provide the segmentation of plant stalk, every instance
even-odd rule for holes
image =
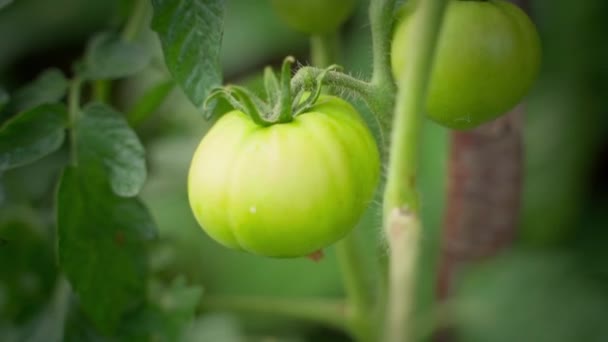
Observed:
[[[390,251],[389,270],[389,294],[386,312],[385,340],[391,342],[404,342],[411,341],[415,338],[412,316],[415,304],[413,299],[414,295],[417,257],[422,229],[419,214],[419,202],[416,187],[416,181],[421,125],[423,116],[427,90],[435,51],[447,0],[421,0],[418,6],[417,21],[411,33],[412,46],[416,46],[411,58],[400,78],[396,103],[389,159],[387,182],[384,199],[384,228]]]
[[[201,311],[226,311],[249,314],[256,314],[273,315],[293,319],[297,319],[314,322],[321,323],[341,330],[350,333],[351,329],[349,321],[347,319],[347,308],[345,302],[338,300],[314,299],[300,299],[268,297],[248,297],[220,296],[206,295],[201,302]]]
[[[335,245],[344,287],[349,305],[352,309],[350,312],[349,318],[351,329],[351,333],[361,342],[365,341],[370,342],[374,341],[375,334],[371,322],[371,316],[373,309],[373,303],[369,280],[369,271],[364,266],[361,246],[359,245],[356,236],[357,230],[354,229]],[[325,68],[338,62],[340,52],[339,35],[337,31],[323,36],[315,36],[311,37],[311,59],[314,66],[321,68]]]
[[[311,62],[313,66],[320,68],[325,68],[333,64],[340,62],[340,41],[338,32],[328,34],[312,36],[310,40],[311,50]]]
[[[396,0],[372,0],[370,3],[370,21],[372,37],[373,70],[371,83],[378,86],[391,87],[393,91],[388,93],[395,94],[395,86],[391,70],[390,52],[391,48],[391,40],[394,18],[395,6]]]
[[[98,101],[102,102],[106,102],[109,100],[111,91],[110,82],[106,80],[97,80],[93,82],[93,98]]]
[[[369,12],[372,40],[372,48],[373,64],[371,83],[373,89],[372,94],[373,100],[368,103],[371,109],[374,113],[382,134],[381,141],[382,158],[385,163],[388,158],[388,145],[389,147],[388,133],[391,129],[391,116],[393,111],[397,89],[392,73],[390,56],[393,26],[395,13],[396,0],[374,0],[370,2]]]
[[[362,100],[371,110],[375,124],[379,129],[379,143],[383,158],[383,160],[386,160],[388,140],[388,132],[390,125],[389,117],[393,107],[393,100],[394,94],[384,92],[379,88],[369,83],[338,71],[331,71],[326,73],[325,80],[325,84],[346,92],[354,97]],[[292,90],[295,94],[299,88],[306,84],[312,83],[323,71],[323,69],[312,67],[301,67],[292,79],[291,84]]]

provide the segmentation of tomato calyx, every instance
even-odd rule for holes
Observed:
[[[264,74],[264,84],[267,97],[265,101],[245,87],[234,85],[215,88],[204,102],[204,107],[207,112],[211,101],[221,97],[228,101],[231,106],[249,116],[259,126],[266,127],[276,124],[292,122],[294,117],[309,110],[316,102],[321,94],[327,72],[339,70],[339,66],[333,65],[323,70],[314,80],[292,87],[291,80],[292,66],[296,59],[289,55],[282,64],[280,81],[270,66],[266,68]]]

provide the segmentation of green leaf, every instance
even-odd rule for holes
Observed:
[[[80,67],[82,67],[83,77],[87,79],[116,79],[126,77],[134,74],[144,69],[149,63],[151,59],[151,55],[147,49],[137,42],[130,42],[125,40],[119,35],[114,33],[104,32],[93,37],[88,45],[85,53],[84,62]]]
[[[112,189],[118,196],[129,197],[137,195],[143,186],[146,178],[145,151],[135,132],[130,128],[123,115],[108,106],[101,103],[93,103],[86,106],[83,110],[82,117],[77,126],[77,154],[79,166],[87,168],[92,167],[97,168],[101,166],[105,171]]]
[[[212,88],[221,84],[222,78],[221,73],[220,56],[224,19],[224,0],[152,0],[154,11],[152,27],[159,35],[167,66],[173,76],[191,101],[199,108]]]
[[[55,103],[61,100],[65,95],[67,91],[68,83],[67,79],[61,71],[57,69],[48,69],[39,75],[35,80],[16,91],[13,95],[7,109],[12,112],[18,112],[38,106],[42,104]]]
[[[153,221],[144,205],[137,198],[124,198],[115,195],[110,188],[102,168],[91,167],[67,167],[61,179],[58,192],[57,211],[59,263],[80,299],[83,309],[103,332],[113,332],[124,314],[142,304],[145,298],[147,273],[146,260],[146,244],[156,236],[156,230]]]
[[[146,91],[134,105],[128,113],[127,116],[129,122],[133,127],[143,121],[160,106],[173,89],[175,84],[172,80],[164,81],[146,90]]]
[[[55,151],[62,145],[65,135],[65,129],[67,113],[65,106],[61,104],[46,104],[19,114],[4,124],[0,130],[0,171],[24,165],[35,161]]]

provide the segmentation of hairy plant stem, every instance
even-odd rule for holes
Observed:
[[[371,111],[376,124],[380,129],[380,147],[384,158],[386,154],[388,143],[388,133],[390,126],[390,114],[392,111],[394,94],[385,94],[382,87],[375,86],[370,83],[341,72],[335,71],[331,71],[326,73],[324,84],[344,92],[356,98],[363,100]],[[323,69],[314,67],[301,67],[292,79],[291,83],[292,89],[298,89],[307,84],[313,83],[316,78],[323,72]]]
[[[411,315],[415,305],[413,298],[415,283],[416,265],[420,239],[422,231],[419,214],[419,202],[416,187],[416,177],[421,125],[427,89],[436,45],[447,0],[421,0],[417,9],[420,20],[413,27],[411,39],[416,47],[400,79],[396,103],[390,150],[386,190],[384,197],[384,228],[389,247],[389,299],[386,312],[385,340],[392,342],[407,342],[414,338],[413,324]]]
[[[349,325],[351,328],[351,333],[360,342],[374,342],[376,334],[373,330],[373,325],[369,316],[372,313],[374,304],[369,281],[370,281],[369,270],[365,268],[363,262],[362,249],[357,239],[357,230],[355,229],[335,245],[344,287],[349,305],[351,308],[349,320]],[[313,36],[311,39],[311,57],[313,65],[320,68],[325,68],[337,62],[340,51],[339,37],[338,32],[321,36]]]
[[[396,0],[374,0],[370,2],[370,23],[372,36],[373,50],[373,70],[371,83],[375,85],[393,89],[388,93],[395,94],[395,86],[391,71],[390,54],[390,49],[392,30],[392,24],[394,20],[395,4]]]
[[[259,314],[264,314],[293,319],[297,319],[319,323],[336,328],[349,333],[353,330],[350,319],[348,319],[349,311],[344,301],[339,300],[317,299],[301,299],[268,297],[220,296],[208,295],[203,298],[201,305],[201,311],[227,311],[240,313]]]
[[[76,132],[75,127],[79,118],[80,112],[80,101],[82,80],[76,75],[70,82],[68,97],[68,107],[69,133],[71,150],[70,155],[70,163],[72,166],[76,166],[78,162],[77,159],[77,145]]]

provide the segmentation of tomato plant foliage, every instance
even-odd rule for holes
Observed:
[[[12,324],[25,332],[18,337],[29,341],[140,340],[185,341],[187,325],[193,321],[203,295],[202,287],[189,285],[165,259],[164,253],[149,253],[158,234],[153,218],[139,196],[147,179],[146,152],[138,133],[150,140],[157,131],[140,126],[178,86],[198,109],[218,99],[233,108],[216,121],[195,152],[188,178],[188,198],[196,220],[211,237],[227,247],[271,257],[299,257],[318,251],[344,238],[355,227],[372,200],[382,169],[378,146],[357,109],[332,93],[351,95],[368,104],[372,112],[390,112],[394,101],[393,86],[385,88],[349,75],[333,65],[323,69],[305,66],[292,75],[293,56],[285,59],[279,81],[270,67],[264,75],[268,102],[247,88],[236,85],[218,87],[223,83],[220,60],[226,0],[130,0],[133,9],[122,32],[107,27],[83,44],[80,58],[70,59],[71,71],[47,69],[29,83],[7,92],[0,86],[0,215],[0,267],[10,267],[9,254],[48,269],[14,263],[24,271],[41,274],[38,292],[21,286],[22,272],[13,270],[0,276],[0,317],[18,317]],[[454,26],[471,31],[457,34],[438,47],[448,62],[439,58],[436,70],[450,69],[447,79],[434,80],[429,93],[441,101],[439,118],[434,116],[436,106],[429,106],[429,116],[439,121],[448,115],[445,125],[463,129],[462,116],[476,115],[475,125],[516,103],[529,88],[537,68],[537,55],[501,52],[486,66],[487,57],[461,67],[458,51],[469,52],[472,44],[504,26],[520,35],[514,41],[534,48],[535,41],[521,32],[529,22],[511,22],[519,13],[509,8],[510,17],[497,15],[484,31],[475,26],[486,14],[452,18],[448,12],[446,28]],[[272,0],[279,15],[297,30],[328,39],[354,11],[357,0]],[[150,71],[154,55],[137,35],[146,25],[148,1],[153,7],[151,27],[157,34],[169,74],[141,86],[141,97],[130,100],[131,108],[124,108],[112,81],[127,78],[139,87],[140,71]],[[17,208],[36,209],[39,221],[33,222],[6,214],[5,187],[21,187],[32,179],[26,171],[14,186],[8,177],[39,166],[49,173],[44,177],[45,196],[23,195]],[[511,71],[503,89],[494,87],[504,72],[486,82],[471,77],[490,74],[477,69]],[[366,307],[340,306],[340,311],[367,313]],[[452,2],[451,6],[487,6],[486,2]],[[385,32],[388,37],[393,13],[387,12]],[[44,226],[46,235],[28,232],[31,227]],[[340,244],[343,258],[355,244]],[[45,301],[35,310],[19,304]],[[4,249],[5,237],[21,241]],[[483,101],[469,100],[487,89]],[[0,321],[0,340],[4,340],[4,322]],[[392,57],[405,59],[398,48]],[[470,112],[471,103],[484,112]],[[390,82],[390,65],[385,65],[387,78]],[[58,269],[54,264],[53,252],[57,253]],[[11,1],[0,1],[0,9]],[[357,287],[346,284],[348,292]],[[464,86],[454,86],[464,79]]]
[[[110,185],[115,194],[125,197],[131,197],[139,193],[146,179],[145,153],[142,145],[134,131],[129,127],[123,115],[104,104],[98,103],[93,103],[86,106],[83,110],[83,116],[77,126],[77,155],[79,168],[103,168]]]
[[[146,284],[146,242],[155,236],[155,227],[152,219],[138,198],[130,198],[138,193],[145,179],[145,168],[143,147],[122,116],[105,105],[94,103],[83,108],[82,117],[76,127],[76,144],[75,149],[77,165],[66,168],[60,182],[57,199],[58,203],[57,213],[59,260],[75,291],[79,294],[84,309],[103,330],[112,331],[123,314],[144,301]]]
[[[64,74],[59,70],[52,68],[41,73],[38,77],[28,84],[15,91],[11,96],[10,100],[7,104],[3,114],[10,113],[14,113],[35,107],[42,104],[59,102],[65,96],[68,84],[67,80]]]
[[[127,41],[117,34],[110,32],[104,32],[93,37],[89,43],[86,50],[83,65],[83,76],[89,79],[116,79],[132,75],[144,69],[149,62],[151,56],[142,45],[136,42]]]
[[[101,168],[67,167],[61,179],[58,194],[58,206],[57,210],[59,261],[75,291],[79,295],[84,310],[102,330],[109,332],[115,329],[120,319],[129,309],[133,309],[144,301],[146,285],[146,241],[155,237],[155,228],[152,219],[140,201],[135,198],[121,198],[113,193]]]
[[[158,34],[162,44],[166,64],[171,73],[192,102],[198,107],[202,104],[212,88],[221,84],[220,52],[223,30],[224,0],[153,0],[154,12],[152,27]]]
[[[67,112],[64,105],[58,104],[46,104],[34,108],[21,113],[7,122],[3,126],[0,130],[0,170],[8,169],[24,165],[39,159],[53,152],[59,148],[64,141]]]

